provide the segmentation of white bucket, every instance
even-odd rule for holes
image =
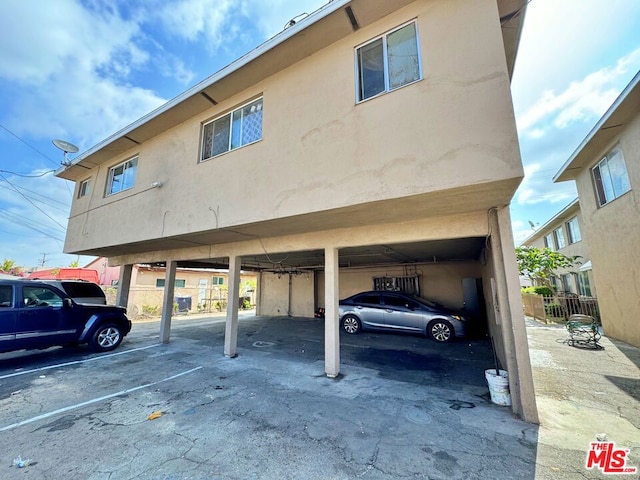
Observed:
[[[511,397],[509,389],[508,372],[504,370],[498,370],[498,376],[496,373],[496,369],[485,370],[485,376],[488,384],[492,402],[498,405],[507,406],[511,406]]]

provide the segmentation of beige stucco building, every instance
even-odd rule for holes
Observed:
[[[574,267],[558,269],[557,274],[552,280],[557,291],[570,293],[588,297],[596,296],[596,291],[594,283],[588,241],[582,233],[582,226],[583,222],[579,200],[575,199],[522,242],[522,246],[535,247],[540,249],[547,248],[558,252],[568,257],[580,257]]]
[[[640,347],[640,254],[638,250],[640,231],[640,74],[638,73],[614,103],[599,121],[556,175],[554,181],[575,180],[579,196],[583,222],[583,235],[588,240],[596,289],[605,333],[609,336]]]
[[[325,371],[332,378],[340,372],[338,299],[385,282],[413,282],[419,294],[454,307],[464,306],[489,328],[502,364],[509,372],[514,411],[528,421],[537,420],[508,205],[523,176],[510,90],[510,86],[526,0],[334,0],[240,59],[83,154],[56,175],[77,182],[65,247],[68,252],[108,256],[111,265],[123,265],[120,285],[124,303],[133,263],[165,262],[168,286],[173,285],[176,266],[229,266],[230,288],[237,288],[240,268],[258,270],[258,314],[308,316],[318,307],[325,307]],[[224,351],[227,356],[236,356],[237,309],[229,308]],[[171,313],[163,315],[161,339],[168,342]]]

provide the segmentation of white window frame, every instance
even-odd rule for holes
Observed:
[[[550,249],[555,251],[556,250],[555,241],[555,237],[551,231],[550,233],[545,235],[544,238],[545,248],[550,248]]]
[[[224,285],[224,277],[222,276],[212,276],[212,284],[213,286],[217,286]]]
[[[262,140],[263,136],[264,118],[264,100],[262,95],[261,97],[254,98],[241,105],[202,124],[201,129],[200,156],[199,163],[212,159],[244,147],[250,145],[254,144]],[[260,109],[263,113],[262,122],[260,133],[260,137],[252,141],[233,148],[231,143],[233,138],[233,117],[235,113],[239,111],[241,112],[246,107],[259,101],[260,101],[259,111]],[[205,147],[205,128],[226,117],[229,117],[230,126],[229,131],[228,147],[226,151],[204,158]],[[242,123],[240,127],[242,132]],[[242,138],[242,133],[240,134],[240,138]]]
[[[124,191],[129,190],[135,187],[136,181],[138,163],[139,157],[136,155],[110,168],[109,170],[106,189],[106,196],[115,195]],[[113,191],[113,183],[114,173],[117,168],[124,166],[123,173],[127,170],[126,164],[135,161],[135,172],[133,184],[130,187],[124,188],[119,189],[121,190]]]
[[[596,198],[599,207],[606,205],[630,191],[631,187],[625,160],[620,146],[616,145],[605,157],[592,168],[592,176]],[[624,176],[626,177],[627,189],[623,191],[616,191],[609,166],[610,161],[617,153],[620,157],[624,170]],[[607,187],[612,191],[613,198],[607,198]],[[606,167],[606,176],[602,174],[605,173],[605,165]],[[602,189],[602,197],[600,190],[599,185]],[[600,179],[598,182],[598,176]]]
[[[581,232],[578,217],[576,216],[569,220],[566,224],[567,225],[568,239],[569,244],[573,244],[581,241]]]
[[[81,198],[86,196],[90,194],[90,183],[91,179],[87,179],[81,182],[80,182],[78,190],[78,197],[76,198]]]
[[[367,41],[355,47],[354,52],[355,80],[355,89],[356,103],[361,103],[402,88],[423,80],[422,56],[420,46],[420,38],[417,20],[413,19],[397,27]],[[418,78],[410,82],[393,88],[390,86],[389,65],[387,42],[387,37],[397,31],[411,24],[414,24],[416,36],[416,45],[418,64]],[[368,45],[379,40],[383,39],[382,43],[383,49],[384,79],[385,87],[384,91],[372,96],[365,98],[360,98],[361,85],[360,84],[360,74],[358,56],[358,51]]]
[[[556,247],[559,250],[566,247],[567,244],[566,241],[563,228],[562,225],[561,226],[553,230],[553,236],[555,241]]]

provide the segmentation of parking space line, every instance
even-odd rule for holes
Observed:
[[[99,356],[93,357],[86,359],[46,366],[35,369],[17,372],[0,376],[0,380],[16,376],[52,369],[59,368],[71,365],[90,362],[106,358],[125,354],[133,352],[157,347],[163,345],[160,343],[137,348]]]
[[[83,402],[56,410],[25,420],[0,428],[0,432],[5,431],[41,420],[63,413],[116,397],[120,396],[172,380],[191,373],[203,368],[202,366],[194,368],[155,382],[150,383],[131,388],[115,393]]]

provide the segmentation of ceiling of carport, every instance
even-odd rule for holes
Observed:
[[[378,265],[433,263],[468,261],[477,261],[480,257],[486,241],[485,237],[471,237],[466,238],[430,241],[340,248],[339,257],[340,267],[362,267]],[[299,269],[304,270],[324,270],[324,250],[311,250],[305,251],[274,253],[267,253],[242,257],[242,268],[247,270],[288,271]],[[179,261],[179,267],[227,268],[227,258],[198,261]]]

